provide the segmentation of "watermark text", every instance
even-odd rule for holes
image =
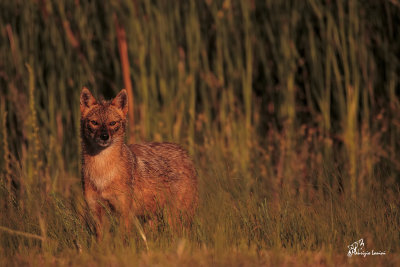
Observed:
[[[353,255],[366,257],[367,256],[380,256],[385,255],[388,253],[385,251],[377,251],[373,250],[369,251],[365,249],[365,244],[363,239],[361,239],[357,241],[348,246],[348,251],[347,255],[348,257],[352,257]]]

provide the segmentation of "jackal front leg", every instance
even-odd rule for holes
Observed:
[[[96,237],[97,241],[101,241],[103,234],[103,219],[105,210],[101,203],[100,198],[97,192],[92,189],[91,187],[87,187],[86,189],[85,187],[85,198],[88,206],[93,216],[95,223],[95,229]]]

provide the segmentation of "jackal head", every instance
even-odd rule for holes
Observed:
[[[126,124],[126,116],[128,109],[127,93],[125,89],[121,90],[119,94],[113,99],[109,101],[97,101],[85,86],[82,90],[80,97],[81,123],[81,135],[83,143],[93,149],[98,150],[103,149],[115,143],[124,141],[125,128]]]

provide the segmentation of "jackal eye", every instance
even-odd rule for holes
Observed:
[[[116,121],[112,121],[108,124],[111,126],[114,126],[116,123]]]
[[[96,126],[97,124],[98,126],[98,122],[94,120],[91,120],[90,123]]]

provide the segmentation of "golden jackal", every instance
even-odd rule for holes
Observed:
[[[127,122],[126,116],[128,109],[127,93],[124,88],[112,101],[97,101],[87,88],[83,88],[80,98],[82,155],[82,173],[84,196],[91,211],[95,214],[96,224],[96,232],[98,239],[101,237],[102,219],[106,207],[118,213],[124,221],[127,228],[130,224],[130,219],[134,216],[143,216],[155,214],[163,208],[169,209],[169,222],[189,222],[194,213],[198,200],[196,172],[192,162],[186,151],[176,144],[170,143],[151,143],[127,145],[124,141],[125,130]]]

